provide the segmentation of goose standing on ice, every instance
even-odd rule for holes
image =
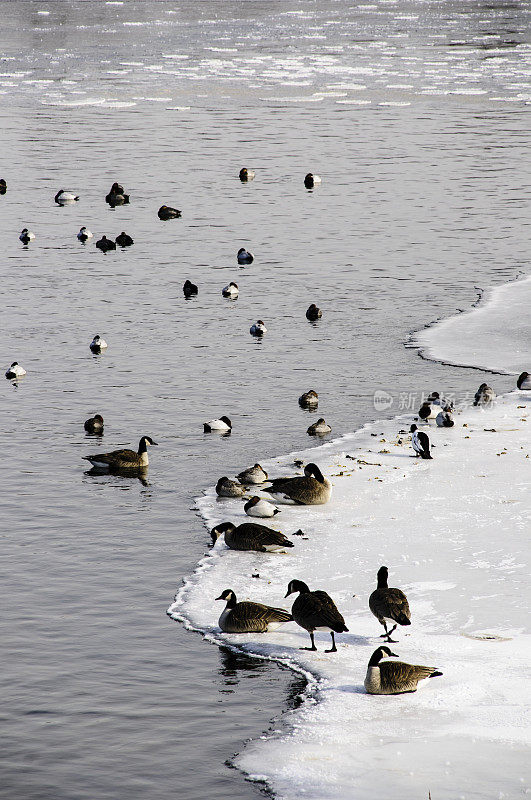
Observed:
[[[241,182],[246,182],[250,180],[253,180],[255,176],[255,172],[254,171],[244,167],[240,170],[239,174],[239,178]]]
[[[274,630],[283,624],[292,620],[291,614],[283,609],[270,607],[260,603],[245,601],[238,603],[235,593],[227,588],[216,600],[226,600],[226,606],[219,619],[218,624],[222,631],[229,633],[260,633]]]
[[[55,196],[54,200],[58,205],[63,205],[79,201],[80,197],[71,192],[63,190],[59,190]]]
[[[267,332],[267,328],[262,320],[257,320],[257,322],[252,325],[250,329],[250,334],[256,337],[261,337]]]
[[[330,482],[325,478],[317,465],[309,462],[304,469],[304,476],[299,476],[288,478],[280,478],[272,479],[266,490],[277,502],[284,502],[302,505],[318,505],[327,503],[330,499],[332,488]]]
[[[298,580],[291,580],[285,598],[295,592],[299,592],[299,596],[295,600],[292,607],[292,615],[295,622],[309,632],[311,640],[311,647],[302,647],[298,649],[316,651],[314,636],[314,630],[320,630],[329,631],[332,639],[332,648],[324,652],[337,652],[334,633],[348,632],[344,619],[338,610],[335,604],[328,594],[322,590],[310,591],[309,587],[303,582]]]
[[[304,179],[304,184],[307,189],[312,189],[316,185],[321,184],[322,180],[320,176],[312,173],[308,173]]]
[[[124,470],[145,469],[149,464],[147,450],[147,446],[152,445],[158,445],[148,436],[143,436],[140,440],[137,453],[130,449],[122,449],[106,453],[101,453],[87,456],[82,458],[89,461],[95,467],[101,470]]]
[[[25,369],[21,366],[15,360],[11,365],[6,372],[5,375],[6,378],[11,380],[16,379],[23,376],[27,374]]]
[[[380,636],[385,637],[389,643],[393,642],[391,635],[399,624],[403,626],[407,626],[411,624],[411,616],[408,601],[406,596],[400,589],[388,587],[388,569],[385,565],[378,570],[377,577],[377,588],[372,593],[369,598],[369,607],[372,613],[384,627],[385,633]],[[387,629],[387,620],[395,623],[393,628],[389,632]]]
[[[238,250],[237,256],[237,260],[239,264],[251,264],[254,259],[254,255],[243,247]]]
[[[274,552],[283,551],[287,548],[291,548],[295,545],[283,534],[268,527],[255,523],[243,523],[237,526],[230,522],[225,522],[218,525],[210,531],[214,544],[220,536],[224,535],[226,545],[231,549],[243,551]]]
[[[245,493],[245,488],[240,484],[229,479],[228,477],[224,476],[218,480],[215,488],[216,494],[220,497],[227,497],[231,498],[242,497]]]
[[[531,377],[527,371],[522,372],[517,381],[517,388],[520,390],[527,390],[531,389]]]
[[[477,407],[480,406],[487,406],[491,404],[494,400],[496,396],[494,390],[486,383],[482,383],[475,394],[473,405]]]
[[[249,516],[266,518],[268,517],[272,517],[281,511],[271,503],[257,496],[254,496],[245,503],[244,508],[245,513]]]
[[[232,430],[232,424],[230,419],[226,416],[223,416],[218,419],[215,419],[203,424],[205,434],[206,433],[216,432],[227,433]]]
[[[100,414],[96,414],[95,416],[86,420],[84,424],[84,428],[88,433],[95,434],[103,434],[104,426],[104,422],[103,418]]]
[[[398,694],[416,691],[418,682],[425,679],[443,675],[437,668],[428,667],[396,661],[380,663],[383,658],[390,657],[397,657],[387,646],[381,646],[375,650],[369,661],[364,685],[366,690],[369,694],[377,694],[381,695]]]
[[[239,296],[239,289],[237,284],[231,281],[227,286],[223,287],[222,292],[222,296],[226,298],[235,299]]]
[[[28,228],[24,228],[21,232],[18,239],[26,245],[31,241],[35,239],[35,234],[27,229]]]
[[[104,350],[108,346],[105,340],[96,334],[93,339],[89,346],[92,352],[96,353],[100,353],[103,348]]]
[[[446,406],[437,414],[436,419],[436,423],[437,427],[442,427],[449,428],[454,426],[454,421],[451,415],[451,410],[449,406]]]
[[[417,426],[413,424],[410,429],[412,436],[412,446],[418,456],[419,455],[424,459],[432,459],[430,452],[430,441],[427,434],[418,430]]]
[[[84,244],[87,240],[93,237],[93,233],[84,226],[82,226],[79,231],[77,235],[78,240]]]
[[[325,422],[324,418],[321,418],[307,428],[307,435],[313,435],[322,436],[326,434],[331,432],[331,427]]]
[[[260,484],[264,482],[268,479],[268,473],[262,468],[260,464],[256,463],[254,466],[243,471],[236,476],[240,481],[241,483],[252,484]]]

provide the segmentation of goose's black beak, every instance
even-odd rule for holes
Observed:
[[[214,599],[216,600],[221,600],[225,599],[221,596],[216,598]]]

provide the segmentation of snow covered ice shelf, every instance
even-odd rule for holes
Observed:
[[[211,638],[285,663],[314,677],[318,703],[309,698],[274,734],[249,744],[235,763],[253,779],[266,781],[278,798],[410,800],[432,796],[433,800],[518,798],[529,792],[526,712],[531,654],[526,593],[529,570],[526,560],[530,526],[530,426],[531,392],[513,392],[498,399],[489,410],[469,408],[455,415],[455,427],[447,429],[421,424],[435,445],[432,462],[413,458],[409,435],[410,415],[372,424],[331,443],[295,455],[306,462],[315,461],[334,485],[330,503],[316,507],[282,506],[282,513],[265,522],[289,535],[301,527],[307,538],[293,537],[295,547],[286,554],[265,554],[230,551],[221,538],[183,586],[168,613]],[[213,601],[225,588],[232,588],[239,598],[290,608],[295,595],[283,599],[292,577],[329,592],[345,619],[350,632],[337,635],[338,653],[323,653],[330,645],[329,633],[316,633],[317,653],[298,650],[309,643],[309,635],[292,621],[271,634],[225,635],[216,625],[224,604]],[[404,661],[439,667],[444,676],[421,683],[418,693],[394,696],[368,696],[362,688],[368,659],[380,642],[381,627],[368,608],[368,597],[376,585],[376,572],[383,563],[389,567],[389,583],[407,593],[412,613],[412,626],[395,631],[393,649]],[[240,500],[218,499],[212,489],[197,504],[209,527],[226,520],[248,521]],[[271,476],[296,473],[292,454],[263,464]]]

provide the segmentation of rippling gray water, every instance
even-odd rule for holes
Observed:
[[[29,372],[18,387],[2,383],[5,458],[0,503],[3,559],[2,796],[14,800],[105,798],[248,798],[260,792],[223,764],[246,738],[260,734],[272,716],[291,706],[302,689],[301,680],[275,667],[210,647],[164,616],[175,589],[206,549],[209,537],[192,510],[194,496],[222,474],[232,474],[261,458],[303,447],[311,416],[297,408],[297,396],[312,386],[320,393],[320,410],[338,436],[377,416],[372,393],[383,388],[395,398],[387,414],[397,413],[401,397],[441,387],[458,393],[477,388],[479,373],[425,362],[402,346],[412,330],[473,303],[479,288],[512,279],[528,269],[528,190],[529,10],[516,3],[381,2],[357,5],[345,2],[43,2],[3,4],[4,52],[0,67],[1,171],[9,190],[0,200],[3,306],[2,364],[18,360]],[[147,486],[135,479],[87,476],[83,454],[135,444],[143,433],[155,438]],[[102,233],[115,237],[123,229],[135,238],[134,248],[104,256],[93,245]],[[234,433],[226,439],[202,434],[202,421],[224,413],[233,419]],[[111,210],[102,200],[115,179],[131,193],[131,204]],[[82,422],[98,410],[107,421],[102,442],[84,435]],[[183,219],[162,224],[155,214],[162,202],[183,209]],[[82,195],[77,204],[60,209],[52,199],[60,187]],[[87,346],[97,331],[110,343],[105,355],[93,357]],[[270,331],[262,342],[248,336],[249,324],[261,317]],[[309,169],[324,177],[318,191],[306,192],[301,181]],[[256,252],[253,265],[239,269],[235,255],[241,245]],[[241,287],[238,301],[224,301],[219,290],[232,279]],[[323,320],[310,325],[303,315],[311,301],[323,308]],[[181,287],[187,277],[199,285],[199,297],[186,302]],[[244,185],[236,176],[244,163],[257,171],[256,180]],[[97,234],[85,248],[75,238],[82,224]],[[37,234],[27,249],[17,239],[24,225]],[[498,378],[497,391],[512,385],[510,379]]]

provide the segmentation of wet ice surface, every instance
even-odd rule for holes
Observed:
[[[530,698],[526,674],[531,651],[526,593],[528,571],[527,545],[531,514],[529,470],[531,393],[515,391],[499,399],[493,409],[463,409],[451,430],[421,423],[433,443],[433,461],[414,459],[408,433],[412,415],[370,425],[333,443],[295,455],[316,461],[334,485],[331,502],[321,507],[284,506],[271,525],[288,535],[301,528],[308,540],[294,536],[295,548],[283,556],[229,551],[221,539],[181,590],[169,613],[220,641],[282,661],[315,677],[318,703],[309,702],[291,717],[291,730],[251,745],[236,762],[253,779],[266,781],[280,798],[384,797],[390,786],[397,800],[426,797],[429,790],[437,798],[519,797],[528,786],[526,704]],[[225,635],[216,627],[222,604],[213,602],[223,589],[232,588],[239,597],[290,608],[291,600],[283,600],[289,580],[295,578],[329,592],[344,616],[350,633],[337,635],[338,654],[324,654],[331,641],[328,633],[316,633],[317,654],[298,650],[309,643],[308,634],[293,622],[268,635]],[[445,675],[422,684],[417,693],[391,697],[368,696],[363,689],[367,661],[378,643],[381,626],[368,610],[367,603],[380,564],[390,567],[390,584],[406,591],[412,612],[412,627],[395,631],[393,650],[405,661],[439,667]],[[241,501],[216,499],[212,490],[197,505],[209,526],[227,519],[240,523],[246,519]],[[292,455],[264,463],[270,475],[296,473]]]

